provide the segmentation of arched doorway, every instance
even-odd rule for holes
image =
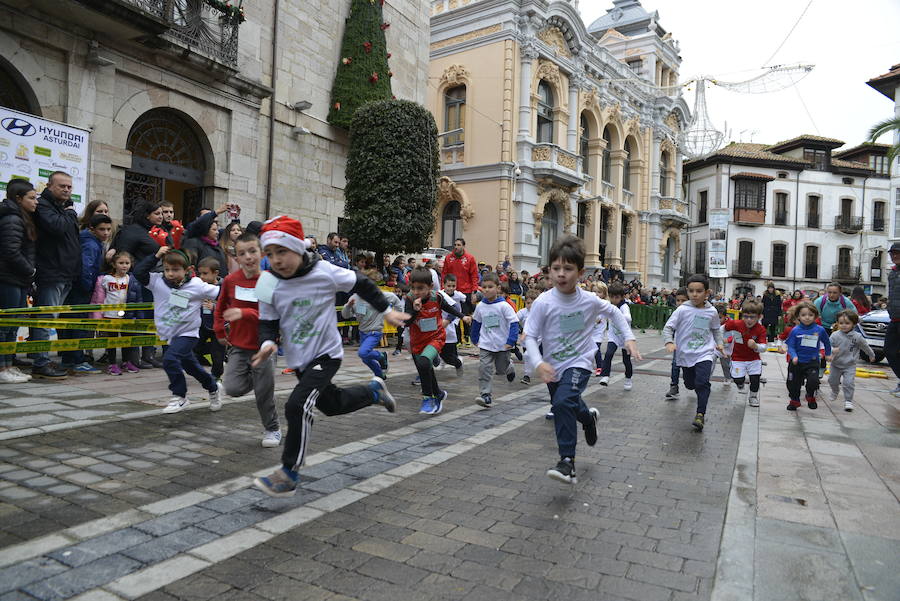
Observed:
[[[447,203],[442,214],[442,222],[441,245],[444,249],[452,250],[455,239],[463,237],[463,220],[461,214],[461,206],[459,202],[454,200]]]
[[[663,257],[662,272],[662,278],[663,282],[670,282],[672,278],[674,251],[674,240],[671,236],[667,241]]]
[[[551,202],[547,202],[544,207],[541,223],[540,244],[540,256],[542,265],[549,265],[549,261],[550,249],[557,239],[559,222],[558,215],[558,211],[555,204]]]
[[[0,106],[17,111],[39,116],[41,115],[40,106],[34,93],[31,89],[26,79],[5,59],[0,56]]]
[[[197,127],[175,110],[161,108],[148,111],[135,122],[129,133],[126,146],[132,153],[132,164],[125,174],[124,205],[124,221],[128,222],[135,205],[143,200],[170,200],[174,206],[176,219],[190,221],[194,219],[203,205],[207,190],[204,186],[207,172],[211,167],[207,162],[207,155],[201,140],[196,133]]]

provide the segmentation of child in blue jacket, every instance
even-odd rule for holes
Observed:
[[[792,330],[786,340],[787,356],[789,363],[787,385],[790,400],[786,410],[795,411],[801,406],[799,399],[801,387],[805,380],[806,386],[806,399],[809,409],[817,409],[816,394],[819,387],[819,352],[820,344],[825,348],[826,360],[831,360],[831,345],[828,333],[822,326],[814,323],[820,313],[811,302],[800,302],[795,308],[797,318],[799,322]]]

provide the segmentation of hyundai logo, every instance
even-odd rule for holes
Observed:
[[[6,130],[15,135],[27,137],[36,134],[36,129],[32,124],[22,119],[13,117],[8,117],[0,121],[0,125]]]
[[[877,326],[878,331],[886,331],[887,327],[887,325],[883,323],[878,323]]]

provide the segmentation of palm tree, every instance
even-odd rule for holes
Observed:
[[[880,136],[886,133],[892,132],[900,132],[900,117],[894,117],[885,120],[872,126],[869,132],[869,142],[874,144]],[[887,156],[888,165],[891,166],[894,160],[900,153],[900,142],[896,142],[888,149]],[[897,139],[897,133],[893,136]]]

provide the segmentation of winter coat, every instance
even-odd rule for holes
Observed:
[[[29,239],[26,233],[25,223],[21,208],[14,200],[4,199],[0,204],[0,283],[27,289],[32,284],[35,274],[35,242]]]
[[[79,226],[77,213],[70,208],[64,208],[46,188],[39,197],[34,217],[37,231],[36,260],[36,282],[42,283],[74,282],[78,280],[81,270],[81,245],[79,237]]]
[[[182,242],[182,249],[192,251],[196,256],[195,267],[203,258],[213,257],[220,263],[219,276],[224,278],[229,272],[228,259],[221,245],[213,245],[203,239],[207,234],[213,222],[219,216],[214,212],[207,212],[187,226],[185,237]]]
[[[125,251],[131,254],[133,259],[133,265],[135,265],[148,256],[155,254],[161,246],[150,236],[149,232],[153,226],[144,217],[134,219],[132,223],[120,229],[112,246],[117,251]]]
[[[77,280],[75,288],[89,296],[92,292],[97,278],[103,270],[105,263],[105,253],[103,243],[98,239],[88,230],[81,230],[80,237],[82,260],[82,264],[81,277]]]
[[[780,295],[766,292],[763,296],[763,309],[762,322],[764,326],[776,325],[782,313],[782,303]]]

